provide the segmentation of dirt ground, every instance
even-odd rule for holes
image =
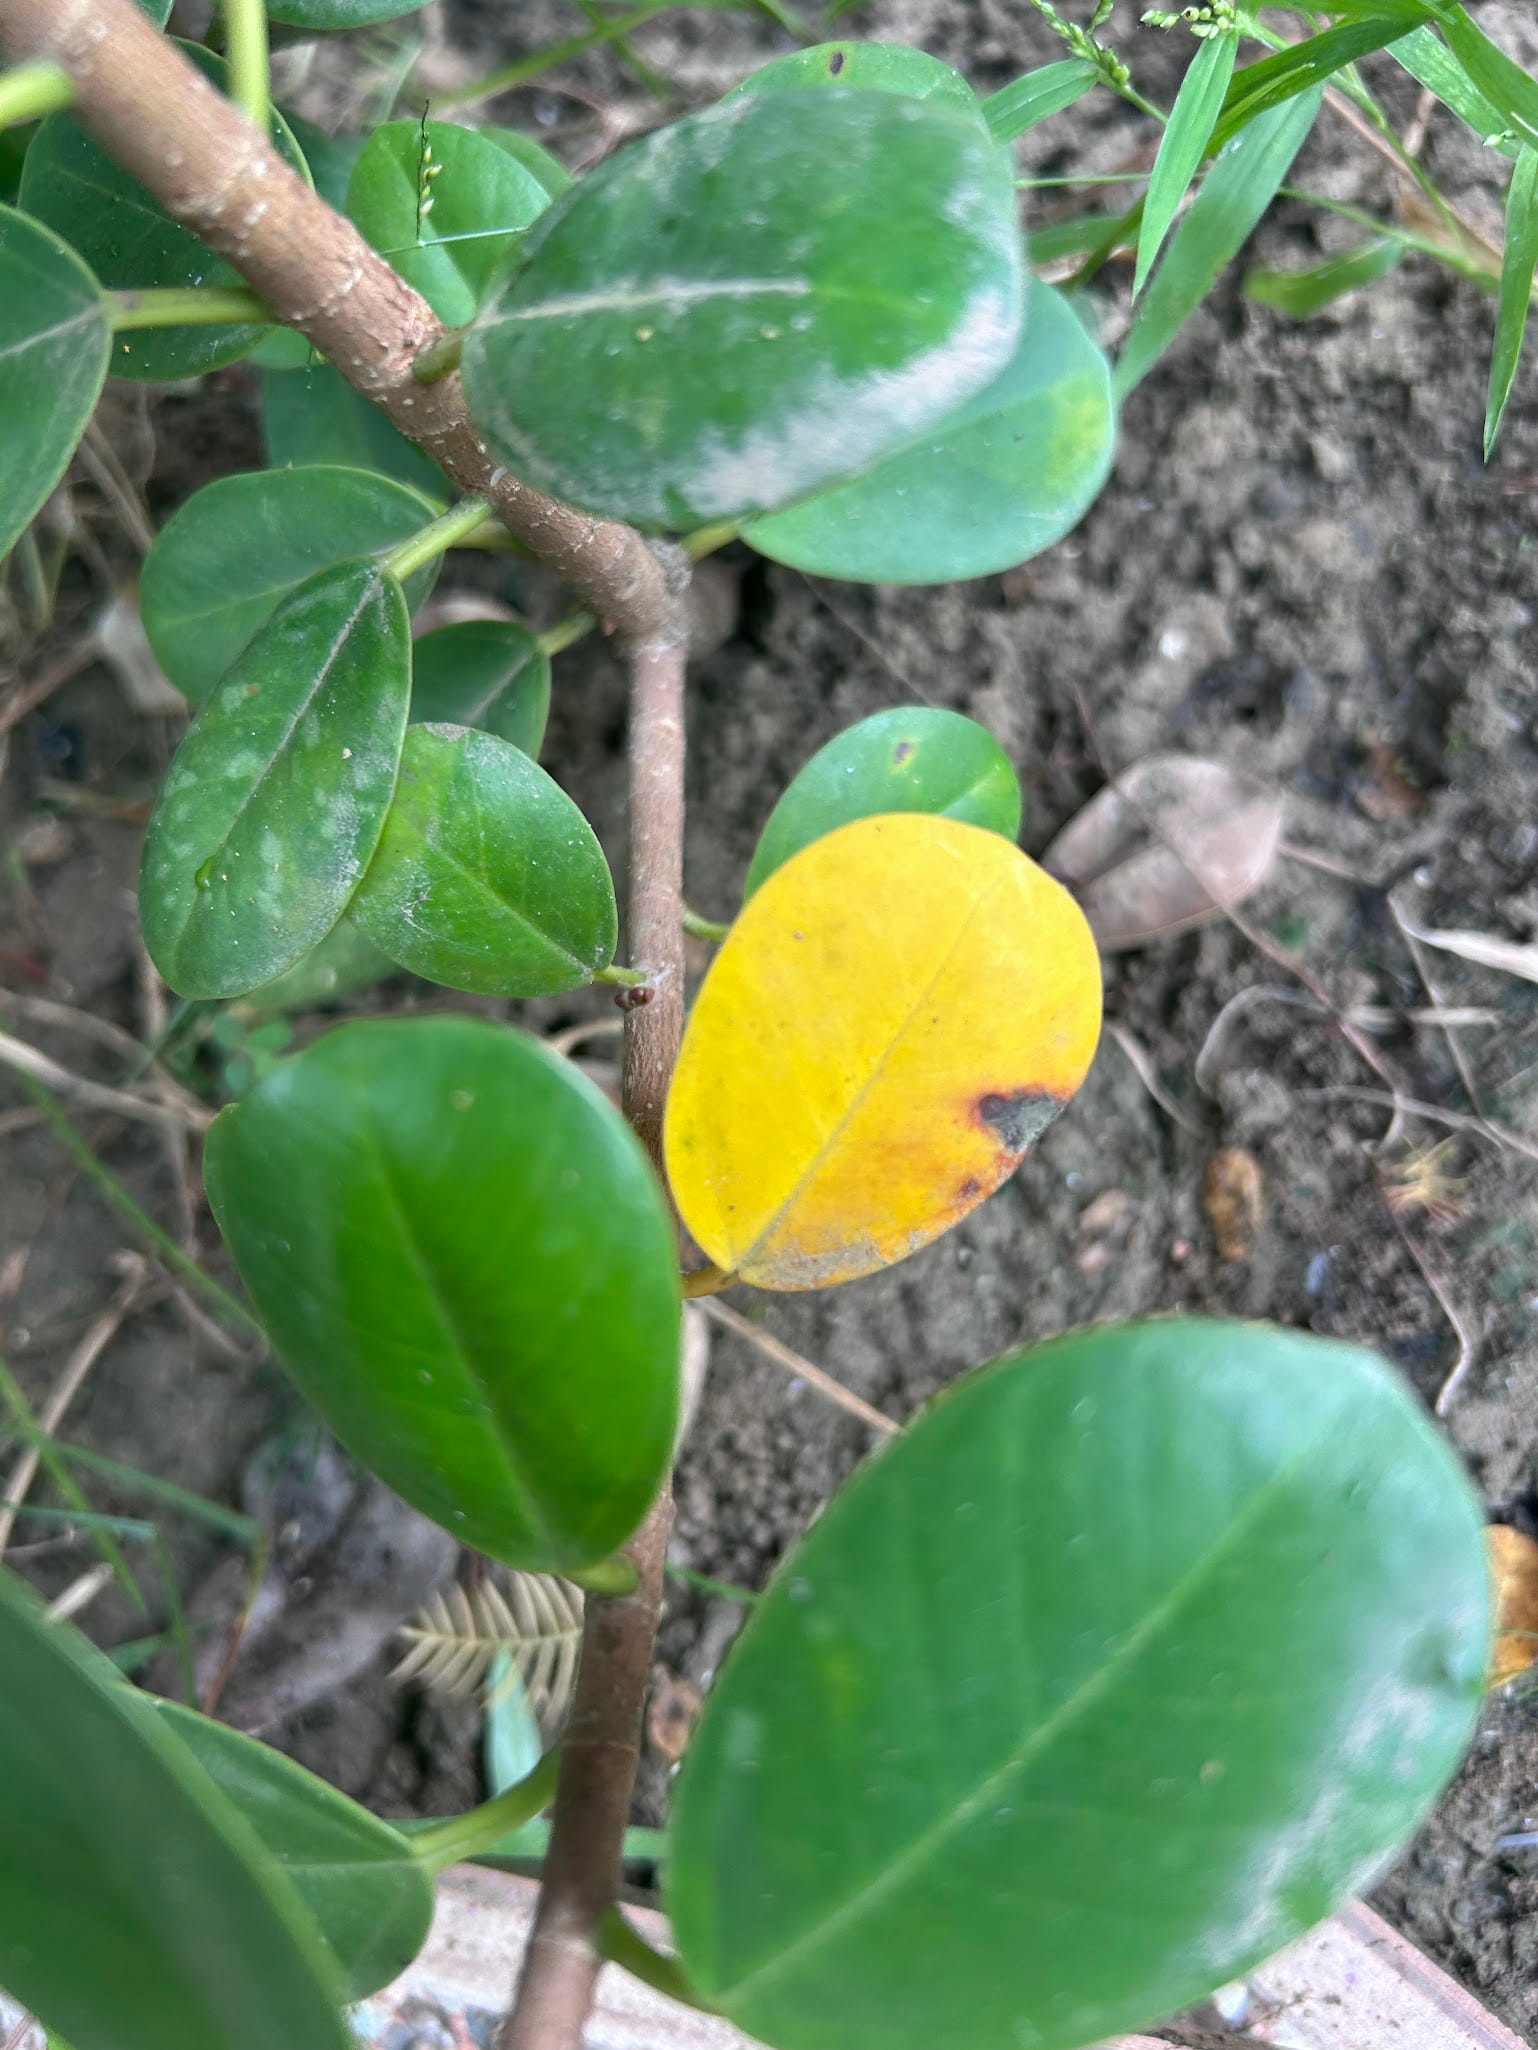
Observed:
[[[1263,1317],[1377,1345],[1435,1402],[1456,1367],[1445,1424],[1495,1516],[1538,1533],[1538,992],[1530,982],[1409,945],[1397,921],[1538,940],[1538,719],[1531,676],[1538,607],[1538,404],[1520,383],[1492,467],[1479,457],[1492,302],[1416,259],[1302,326],[1246,304],[1231,277],[1128,406],[1114,479],[1074,537],[1019,573],[924,593],[825,585],[731,552],[714,582],[727,637],[692,673],[688,878],[699,910],[725,917],[772,799],[813,748],[862,714],[915,699],[966,710],[994,730],[1021,770],[1033,853],[1118,768],[1158,748],[1204,753],[1274,778],[1288,795],[1287,855],[1237,928],[1221,922],[1108,963],[1108,1035],[1087,1086],[1009,1186],[960,1228],[896,1270],[824,1296],[740,1299],[743,1311],[896,1418],[977,1361],[1077,1322],[1178,1308]],[[270,1365],[212,1342],[178,1297],[152,1281],[122,1318],[70,1410],[62,1435],[263,1516],[280,1535],[259,1618],[223,1705],[383,1811],[440,1812],[479,1793],[477,1711],[388,1683],[390,1628],[453,1568],[449,1545],[314,1440]],[[127,1072],[106,1028],[152,1037],[160,1001],[139,960],[132,903],[140,823],[179,722],[132,709],[110,669],[88,665],[14,729],[0,797],[0,1025],[104,1084]],[[1502,1843],[1538,1827],[1538,1687],[1493,1699],[1464,1772],[1375,1903],[1530,2041],[1538,2041],[1538,1849]],[[756,1586],[866,1449],[866,1429],[720,1331],[678,1477],[677,1563]],[[37,1404],[125,1283],[113,1260],[133,1239],[17,1090],[0,1082],[0,1308],[9,1360]],[[259,459],[250,371],[156,398],[146,440],[136,395],[115,395],[103,425],[130,465],[153,452],[143,495],[157,520],[208,477]],[[622,681],[601,647],[562,656],[546,759],[622,861]],[[1041,22],[1011,0],[894,0],[861,8],[852,28],[922,42],[988,88],[1057,53]],[[559,74],[580,99],[544,85],[498,104],[577,161],[656,113],[630,71],[602,52]],[[98,1153],[164,1227],[214,1258],[212,1225],[187,1208],[189,1138],[76,1106]],[[687,105],[704,101],[776,44],[746,16],[674,16],[636,40]],[[26,658],[31,677],[73,644],[134,552],[99,482],[84,471],[72,492],[87,537],[65,565],[54,641]],[[556,0],[504,10],[462,2],[431,23],[437,88],[571,30]],[[166,1510],[164,1537],[213,1664],[245,1566],[207,1527]],[[1099,97],[1034,133],[1024,161],[1037,174],[1114,167],[1146,138],[1134,116]],[[1383,210],[1393,183],[1384,163],[1327,114],[1294,171],[1296,184]],[[1202,1188],[1216,1149],[1243,1148],[1259,1170],[1262,1221],[1246,1257],[1223,1258]],[[671,1671],[703,1686],[736,1625],[731,1603],[677,1590],[659,1650]],[[1499,225],[1491,161],[1444,117],[1432,121],[1426,160],[1450,197],[1485,225]],[[1352,239],[1342,226],[1289,201],[1259,232],[1248,259],[1300,265]],[[161,1627],[168,1577],[144,1556],[149,1621],[109,1588],[84,1619],[109,1644]],[[22,1563],[55,1592],[83,1565],[41,1522],[18,1526]],[[1413,1110],[1396,1120],[1383,1086],[1291,963],[1356,1021]],[[1158,97],[1185,53],[1124,27],[1139,82]],[[1488,5],[1481,18],[1517,55],[1538,62],[1538,34],[1517,4]],[[586,997],[522,1008],[541,1030],[604,1014]],[[1127,281],[1119,270],[1096,286],[1108,338],[1124,324]],[[535,581],[498,568],[478,579],[516,602],[550,603]],[[131,1483],[91,1482],[97,1507],[148,1514]],[[363,1008],[438,1002],[400,977]],[[1418,1014],[1450,1005],[1476,1014],[1454,1033]],[[217,1090],[221,1055],[207,1047],[194,1081]],[[667,1769],[653,1757],[642,1790],[655,1811]],[[316,64],[298,95],[335,91]],[[1404,119],[1415,102],[1374,69]]]

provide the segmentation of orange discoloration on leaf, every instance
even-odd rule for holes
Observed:
[[[1094,1053],[1100,1022],[1100,966],[1086,922],[1068,892],[1001,836],[944,817],[907,813],[861,820],[811,844],[774,873],[748,903],[712,966],[690,1019],[667,1111],[667,1169],[683,1219],[711,1261],[760,1287],[799,1290],[848,1280],[916,1252],[995,1190],[1078,1087]]]
[[[1509,1525],[1491,1525],[1485,1533],[1495,1589],[1496,1609],[1496,1634],[1492,1650],[1490,1685],[1496,1687],[1538,1666],[1538,1542]]]

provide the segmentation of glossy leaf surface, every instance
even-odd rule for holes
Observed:
[[[920,49],[898,44],[852,41],[839,41],[808,47],[778,59],[754,72],[727,96],[769,93],[834,85],[893,93],[917,100],[938,99],[978,116],[981,106],[967,80],[951,66]]]
[[[1113,386],[1118,400],[1124,400],[1162,355],[1227,263],[1238,253],[1284,179],[1318,112],[1323,88],[1313,87],[1256,116],[1219,154],[1173,234],[1158,269],[1140,301],[1116,367]]]
[[[365,935],[405,968],[447,987],[490,994],[535,996],[581,987],[612,960],[617,928],[613,883],[597,838],[572,800],[524,752],[493,735],[454,725],[411,725],[406,734],[396,791],[376,853],[349,912]]]
[[[1000,835],[949,818],[912,814],[863,819],[811,843],[768,878],[734,923],[695,1001],[666,1110],[668,1176],[683,1219],[712,1262],[762,1288],[803,1289],[849,1280],[909,1255],[950,1227],[1000,1185],[1080,1085],[1094,1052],[1100,1021],[1100,968],[1086,922],[1068,893]]]
[[[409,619],[400,585],[367,562],[322,571],[287,599],[249,644],[190,728],[171,764],[151,819],[141,870],[140,908],[147,948],[170,988],[187,997],[238,996],[268,983],[300,961],[337,923],[374,853],[393,791],[410,698]]]
[[[670,1829],[669,1913],[691,1984],[747,2032],[783,2050],[929,2050],[938,2043],[1068,2050],[1176,2011],[1292,1940],[1370,1879],[1434,1800],[1470,1732],[1485,1662],[1489,1600],[1479,1511],[1454,1457],[1396,1376],[1361,1350],[1259,1325],[1173,1320],[1097,1328],[1011,1355],[955,1385],[837,1495],[762,1596],[717,1682],[686,1757]]]
[[[145,189],[65,113],[45,119],[27,152],[18,204],[69,241],[104,288],[241,287],[246,281],[187,229],[174,222]],[[267,324],[236,323],[155,328],[121,333],[111,342],[110,373],[131,378],[168,379],[192,376],[244,356],[269,329]],[[228,77],[224,62],[199,45],[181,42],[176,46],[223,91]],[[281,117],[274,118],[274,144],[292,164],[303,161]]]
[[[473,620],[454,623],[423,635],[413,646],[412,722],[438,722],[482,728],[536,758],[543,740],[550,702],[551,664],[534,633],[519,622]]]
[[[397,972],[395,963],[367,938],[346,913],[322,940],[283,975],[249,992],[242,1001],[254,1011],[265,1016],[296,1014],[330,1005]]]
[[[0,1859],[0,1984],[79,2050],[287,2050],[300,2043],[322,2050],[347,2050],[338,1983],[297,1899],[242,1816],[205,1779],[113,1666],[70,1627],[47,1622],[28,1589],[0,1572],[0,1783],[5,1789],[4,1857]]]
[[[1056,542],[1079,521],[1102,487],[1110,468],[1116,436],[1110,365],[1065,297],[1039,282],[1030,290],[1025,331],[1007,369],[932,435],[852,481],[745,527],[743,537],[764,555],[814,574],[858,581],[925,584],[980,576],[1018,564]]]
[[[459,327],[473,318],[491,281],[508,266],[521,235],[551,203],[547,188],[521,160],[473,130],[447,122],[427,121],[425,127],[430,156],[423,158],[421,120],[390,121],[372,132],[359,157],[348,189],[347,212],[366,238],[428,301],[445,324]]]
[[[528,237],[526,259],[467,338],[462,365],[468,402],[481,430],[515,473],[569,501],[655,527],[687,527],[775,508],[834,479],[859,473],[947,417],[1006,366],[1020,327],[1021,264],[1010,166],[978,121],[942,103],[838,87],[741,97],[640,140],[589,173]]]
[[[574,180],[563,164],[534,140],[517,129],[488,125],[477,129],[477,134],[511,156],[530,172],[551,199],[561,197],[572,185]]]
[[[856,819],[898,812],[934,813],[984,827],[1012,841],[1019,837],[1023,801],[1017,776],[1002,748],[984,726],[956,712],[919,706],[873,714],[835,737],[804,765],[775,806],[750,863],[744,894],[750,897],[775,870],[809,843]]]
[[[399,1832],[292,1760],[267,1745],[173,1702],[153,1701],[152,1711],[241,1815],[279,1865],[313,1919],[344,1984],[347,2001],[361,1999],[397,1977],[424,1943],[434,1907],[431,1880]]]
[[[0,207],[0,470],[5,484],[0,509],[0,561],[4,558],[60,480],[89,421],[106,377],[111,336],[97,282],[72,249],[48,230],[8,208]]]
[[[162,528],[143,565],[139,597],[146,634],[166,674],[194,703],[202,703],[255,633],[302,583],[324,569],[389,549],[426,524],[440,508],[418,492],[377,474],[319,464],[301,469],[240,473],[217,480],[193,495]],[[406,580],[407,601],[413,608],[427,594],[436,565]]]
[[[435,499],[447,499],[450,487],[435,465],[394,428],[381,411],[353,389],[328,363],[318,361],[306,367],[266,373],[262,381],[262,424],[268,462],[275,468],[294,466],[340,466],[379,473]]]
[[[660,1188],[635,1135],[593,1085],[529,1037],[479,1019],[444,1016],[344,1025],[284,1064],[210,1130],[205,1169],[215,1214],[277,1349],[304,1393],[359,1460],[465,1544],[531,1570],[575,1571],[606,1557],[638,1524],[669,1463],[676,1418],[680,1317],[675,1240]]]

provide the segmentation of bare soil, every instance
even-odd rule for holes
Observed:
[[[773,798],[814,747],[863,714],[917,697],[982,719],[1017,761],[1027,794],[1026,848],[1037,852],[1114,769],[1158,748],[1206,753],[1274,778],[1287,791],[1289,855],[1245,914],[1108,963],[1109,1036],[1084,1091],[1007,1188],[956,1231],[894,1271],[823,1296],[743,1299],[744,1312],[899,1419],[974,1362],[1078,1322],[1180,1308],[1261,1317],[1378,1345],[1433,1403],[1461,1361],[1445,1424],[1495,1516],[1538,1531],[1538,989],[1440,951],[1416,957],[1396,921],[1538,939],[1538,720],[1531,677],[1538,608],[1538,409],[1520,384],[1492,467],[1479,458],[1492,302],[1418,260],[1303,326],[1245,303],[1231,277],[1128,406],[1114,480],[1071,540],[1012,576],[920,593],[824,585],[733,552],[713,586],[728,633],[692,674],[688,878],[698,909],[726,916]],[[272,1365],[219,1351],[167,1292],[132,1310],[84,1385],[63,1434],[269,1518],[281,1532],[269,1636],[256,1635],[229,1681],[232,1710],[383,1811],[440,1812],[478,1792],[477,1713],[389,1685],[387,1632],[451,1563],[429,1534],[317,1446]],[[149,1037],[157,1015],[138,957],[131,897],[141,814],[175,739],[176,720],[132,711],[109,670],[87,666],[9,735],[0,836],[0,1024],[99,1081],[122,1078],[123,1058],[39,998]],[[1538,2042],[1538,1850],[1501,1844],[1538,1826],[1538,1687],[1494,1699],[1463,1774],[1375,1902],[1527,2039]],[[676,1562],[729,1581],[757,1585],[867,1448],[866,1429],[723,1332],[678,1474]],[[9,1083],[0,1083],[0,1311],[15,1372],[38,1404],[117,1285],[111,1258],[132,1239]],[[584,645],[561,659],[547,759],[622,861],[622,681],[603,649]],[[208,477],[258,459],[248,371],[156,399],[147,504],[158,519]],[[860,10],[855,27],[922,42],[989,87],[1056,53],[1040,21],[1002,0],[896,0]],[[542,85],[498,105],[577,160],[656,111],[617,58],[599,52],[560,74],[582,100]],[[192,1180],[187,1144],[86,1108],[81,1127],[142,1205],[217,1261],[211,1224],[180,1209]],[[775,44],[763,25],[719,12],[675,16],[636,41],[689,104],[707,99]],[[438,87],[570,30],[569,9],[538,0],[507,13],[464,0],[431,25]],[[31,676],[69,646],[133,556],[97,485],[83,475],[74,492],[100,560],[77,548],[65,566],[55,643],[27,657]],[[1125,111],[1094,100],[1031,138],[1031,169],[1113,168],[1144,138]],[[1295,182],[1383,210],[1392,175],[1343,123],[1323,117]],[[203,1642],[221,1648],[231,1606],[229,1550],[203,1526],[165,1515],[175,1578],[215,1620]],[[680,1591],[659,1650],[670,1670],[703,1686],[735,1626],[731,1604]],[[1224,1257],[1203,1185],[1219,1148],[1250,1155],[1261,1191],[1260,1225],[1244,1257]],[[1491,163],[1437,118],[1426,161],[1458,204],[1494,227]],[[1353,237],[1285,202],[1252,243],[1248,261],[1302,265]],[[148,1560],[149,1623],[110,1589],[86,1616],[107,1643],[159,1627],[167,1594]],[[82,1568],[40,1522],[20,1525],[27,1566],[54,1591]],[[1382,1079],[1341,1036],[1338,1012],[1356,1019],[1414,1109],[1396,1119]],[[1538,61],[1538,34],[1516,4],[1488,5],[1483,18],[1517,55]],[[1127,29],[1140,80],[1157,96],[1180,53]],[[604,1012],[583,998],[521,1008],[540,1030]],[[515,602],[550,603],[536,579],[497,567],[479,579]],[[1126,277],[1096,284],[1108,335],[1125,320]],[[438,1001],[402,977],[365,1001],[396,1008]],[[147,1513],[132,1487],[91,1483],[97,1506]],[[375,1619],[339,1658],[335,1616],[356,1607]],[[1478,1014],[1455,1033],[1421,1014],[1448,1005]],[[116,400],[108,429],[133,447],[131,405]],[[1503,1145],[1457,1121],[1478,1115],[1516,1137]],[[667,1767],[654,1757],[642,1793],[655,1809]]]

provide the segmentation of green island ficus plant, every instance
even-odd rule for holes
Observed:
[[[588,1591],[576,1702],[553,1751],[485,1807],[413,1833],[380,1821],[257,1741],[135,1689],[80,1635],[0,1577],[0,1983],[75,2050],[315,2050],[347,2041],[343,2007],[391,1979],[425,1940],[435,1873],[552,1808],[540,1905],[503,2050],[572,2050],[606,1958],[784,2050],[1062,2050],[1165,2016],[1294,1938],[1372,1876],[1434,1800],[1469,1734],[1487,1658],[1488,1600],[1478,1507],[1448,1451],[1390,1369],[1354,1346],[1248,1324],[1179,1319],[1083,1330],[982,1365],[910,1422],[841,1490],[753,1606],[682,1764],[662,1864],[676,1957],[651,1951],[614,1903],[669,1528],[683,1296],[731,1287],[811,1289],[870,1273],[921,1248],[995,1190],[1083,1080],[1100,1028],[1099,960],[1079,904],[1019,849],[1020,785],[993,738],[953,712],[896,709],[840,735],[779,799],[686,1024],[682,879],[683,683],[690,562],[730,539],[821,577],[919,583],[998,572],[1050,546],[1082,516],[1108,476],[1118,411],[1280,189],[1327,90],[1344,96],[1428,188],[1412,229],[1384,220],[1329,274],[1256,274],[1252,295],[1300,314],[1414,250],[1446,259],[1498,293],[1491,435],[1514,371],[1534,272],[1538,89],[1452,0],[1339,0],[1297,41],[1223,0],[1187,12],[1194,58],[1168,115],[1147,103],[1101,32],[1048,13],[1067,53],[989,97],[919,50],[814,43],[573,178],[522,133],[406,111],[364,135],[332,137],[270,108],[267,27],[330,33],[410,10],[387,0],[225,0],[216,50],[175,42],[148,0],[0,0],[0,117],[25,144],[0,230],[0,549],[16,544],[63,473],[108,375],[162,381],[254,358],[272,467],[212,482],[166,524],[143,566],[142,621],[163,669],[195,708],[150,820],[140,885],[144,939],[169,988],[194,1002],[308,1003],[401,968],[449,989],[515,999],[613,983],[626,1030],[622,1111],[535,1037],[480,1015],[345,1022],[266,1070],[208,1134],[207,1193],[252,1304],[297,1387],[359,1460],[470,1548]],[[597,625],[631,677],[627,957],[604,849],[539,757],[555,654]],[[1164,134],[1131,205],[1022,231],[1012,140],[1099,86],[1131,98]],[[1511,160],[1507,245],[1492,258],[1438,198],[1354,67],[1381,49]],[[489,620],[411,631],[445,552],[513,545],[563,576],[579,608],[552,628]],[[1101,350],[1083,283],[1131,250],[1137,296],[1117,361]]]

